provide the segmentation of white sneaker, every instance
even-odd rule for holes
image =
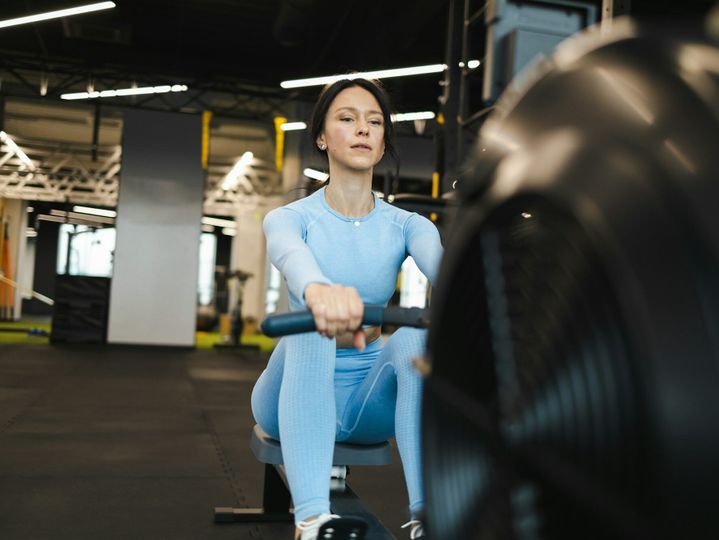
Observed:
[[[410,527],[410,540],[426,539],[427,537],[424,530],[424,526],[422,522],[418,520],[412,520],[401,526],[401,528],[405,528]]]
[[[300,540],[316,540],[318,535],[318,531],[323,524],[333,519],[340,518],[340,515],[330,514],[322,514],[310,521],[303,521],[298,524],[297,527],[301,532]]]

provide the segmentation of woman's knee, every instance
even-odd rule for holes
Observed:
[[[390,338],[390,342],[398,349],[405,350],[410,354],[420,355],[424,353],[426,347],[427,333],[426,329],[407,327],[401,327],[396,330]]]
[[[387,344],[391,349],[391,355],[392,361],[397,371],[408,369],[414,370],[414,361],[424,354],[426,348],[427,332],[425,329],[420,329],[408,327],[402,327],[394,332]]]
[[[251,396],[251,409],[255,422],[269,435],[274,438],[279,438],[278,409],[278,392],[271,391],[267,386],[267,381],[262,379],[266,372],[263,372],[254,387]]]

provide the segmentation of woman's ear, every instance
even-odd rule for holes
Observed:
[[[316,143],[318,148],[323,151],[326,150],[327,146],[325,141],[324,134],[320,134],[316,139]]]

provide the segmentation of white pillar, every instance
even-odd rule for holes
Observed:
[[[124,114],[122,168],[119,187],[116,252],[111,291],[108,330],[108,343],[194,346],[195,338],[199,247],[203,199],[204,175],[201,165],[201,119],[199,115],[132,110]]]

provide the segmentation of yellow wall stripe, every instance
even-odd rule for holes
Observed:
[[[203,111],[202,116],[202,139],[201,162],[203,168],[207,170],[209,158],[210,125],[213,114],[211,111]]]
[[[278,172],[281,172],[283,167],[284,141],[284,132],[280,126],[288,121],[285,117],[275,117],[274,120],[276,140],[276,168]]]

